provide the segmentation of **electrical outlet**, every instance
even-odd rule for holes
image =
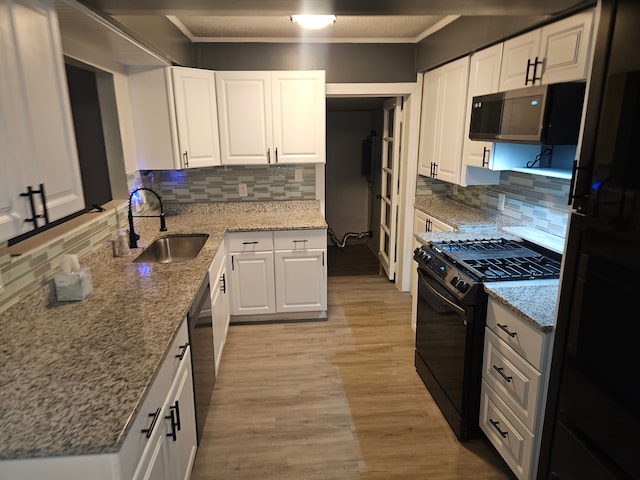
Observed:
[[[503,193],[499,193],[498,196],[497,209],[498,211],[502,211],[504,210],[505,202],[505,196]]]
[[[239,183],[238,186],[238,193],[239,197],[247,197],[248,195],[247,184],[243,183]]]
[[[302,169],[295,169],[295,181],[298,182],[302,182],[303,180],[303,178]]]

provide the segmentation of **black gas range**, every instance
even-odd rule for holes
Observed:
[[[415,364],[417,371],[458,438],[462,441],[482,435],[479,426],[479,411],[482,359],[487,298],[482,285],[487,282],[541,279],[554,279],[559,277],[561,266],[561,255],[526,241],[497,238],[433,241],[415,250],[414,259],[418,265],[418,285]]]

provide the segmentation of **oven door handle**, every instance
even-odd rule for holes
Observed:
[[[430,292],[436,296],[448,306],[452,309],[464,315],[466,313],[465,309],[460,306],[444,296],[431,285],[427,278],[427,274],[422,271],[418,269],[419,280]]]

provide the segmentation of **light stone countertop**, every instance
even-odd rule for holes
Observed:
[[[488,213],[481,210],[450,199],[435,195],[430,195],[426,196],[416,196],[414,204],[415,208],[451,226],[456,230],[461,230],[481,228],[497,228],[497,216]]]
[[[135,249],[129,257],[113,258],[111,244],[107,243],[80,261],[81,265],[91,268],[93,293],[82,302],[56,302],[52,283],[2,313],[2,331],[0,338],[3,360],[3,370],[0,383],[4,396],[2,412],[3,434],[0,438],[0,458],[7,459],[117,452],[142,401],[204,277],[226,231],[286,230],[293,229],[326,229],[327,225],[317,201],[280,201],[190,205],[184,206],[166,205],[168,232],[159,232],[158,218],[139,219],[135,224],[142,248],[158,236],[179,233],[208,233],[209,237],[199,255],[191,261],[169,264],[138,264],[131,262],[143,248]]]

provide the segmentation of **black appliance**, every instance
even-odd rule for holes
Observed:
[[[485,140],[521,143],[540,143],[546,145],[577,145],[584,100],[585,83],[579,82],[536,86],[473,97],[469,136],[471,140]]]
[[[187,317],[189,341],[191,347],[192,375],[195,409],[197,442],[200,443],[215,384],[215,356],[213,340],[213,320],[211,307],[209,276],[205,275],[188,312]]]
[[[481,436],[479,414],[481,376],[487,296],[482,287],[483,282],[536,279],[559,278],[561,256],[525,241],[499,239],[489,239],[430,242],[414,251],[414,259],[418,265],[418,285],[415,363],[417,371],[457,437],[462,441]]]
[[[640,275],[640,156],[637,151],[640,134],[640,56],[636,53],[640,42],[640,3],[635,0],[602,0],[581,150],[574,181],[573,208],[569,221],[565,266],[562,275],[556,329],[537,478],[569,480],[578,479],[640,479],[640,386],[638,371],[638,345],[640,334],[636,280]]]

